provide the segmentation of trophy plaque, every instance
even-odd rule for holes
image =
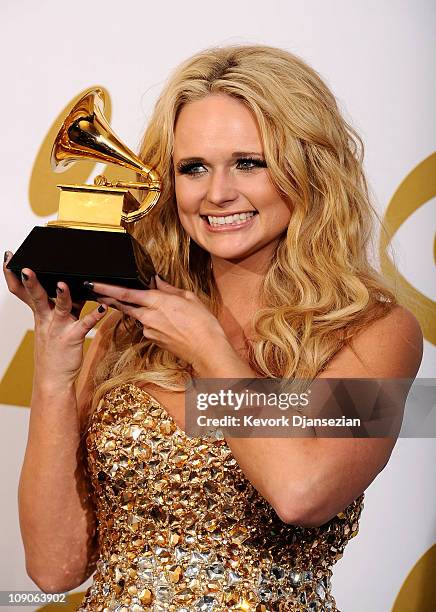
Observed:
[[[91,159],[101,162],[115,164],[135,171],[141,177],[138,182],[110,182],[102,175],[95,177],[93,185],[58,185],[60,192],[58,219],[48,222],[45,227],[35,227],[6,266],[21,279],[21,270],[26,267],[32,269],[49,296],[55,298],[57,281],[62,281],[68,284],[73,301],[91,299],[89,291],[83,285],[84,281],[94,281],[141,289],[154,288],[154,268],[150,256],[126,228],[148,214],[158,201],[161,190],[160,176],[155,169],[145,164],[126,146],[119,140],[110,127],[104,115],[104,92],[99,88],[92,88],[86,92],[75,105],[65,120],[56,138],[52,149],[51,162],[54,171],[60,172],[81,159]],[[142,197],[138,200],[130,190],[138,190]]]

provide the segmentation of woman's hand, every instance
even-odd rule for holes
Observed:
[[[42,385],[69,385],[73,384],[80,370],[83,358],[83,347],[85,336],[104,316],[107,310],[107,306],[101,306],[80,319],[78,318],[85,302],[72,303],[70,292],[66,283],[59,282],[57,286],[57,296],[55,301],[49,299],[46,292],[39,282],[34,272],[28,268],[22,269],[22,283],[18,280],[14,273],[5,267],[12,256],[12,252],[6,252],[4,260],[3,271],[9,290],[32,309],[35,323],[35,382]]]
[[[92,283],[94,293],[98,295],[97,301],[117,309],[136,319],[143,328],[143,333],[145,337],[154,341],[162,348],[167,350],[189,363],[198,371],[196,366],[204,361],[212,352],[233,350],[220,323],[194,293],[179,289],[162,280],[156,275],[157,290],[137,290],[99,283]]]

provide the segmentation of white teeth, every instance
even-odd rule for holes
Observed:
[[[210,216],[207,217],[210,225],[216,225],[214,226],[226,224],[233,225],[238,225],[244,222],[252,217],[255,213],[250,211],[246,213],[239,213],[222,217],[218,217]]]

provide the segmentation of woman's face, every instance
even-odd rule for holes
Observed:
[[[175,183],[178,212],[182,225],[193,240],[214,257],[238,262],[255,253],[264,254],[268,261],[281,235],[287,227],[291,214],[290,208],[278,193],[271,181],[265,164],[260,136],[256,122],[251,113],[242,102],[225,94],[215,94],[185,105],[180,112],[176,125],[173,160],[175,171]]]

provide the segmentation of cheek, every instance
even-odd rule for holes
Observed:
[[[286,203],[281,200],[279,205],[278,203],[278,208],[277,223],[281,230],[285,230],[288,226],[290,222],[292,215],[291,211],[289,207]]]
[[[176,179],[175,186],[175,195],[179,214],[189,214],[195,212],[198,208],[200,199],[199,196],[199,190],[193,185],[182,180],[178,181]]]
[[[179,201],[177,201],[177,209],[179,220],[186,232],[190,229],[191,222],[191,218],[192,218],[189,212],[183,204],[179,204]]]
[[[259,191],[257,195],[257,201],[259,205],[259,210],[262,210],[267,216],[269,223],[275,226],[279,226],[286,227],[291,219],[292,211],[291,204],[283,200],[281,196],[271,184],[265,186],[261,192]]]
[[[176,187],[175,191],[177,211],[180,223],[186,232],[191,235],[195,226],[194,220],[194,216],[198,211],[198,206],[195,205],[191,190],[179,186],[179,188]]]
[[[194,225],[192,222],[192,216],[186,212],[186,209],[177,202],[177,207],[178,219],[180,224],[186,233],[190,236],[193,234],[194,229]]]

